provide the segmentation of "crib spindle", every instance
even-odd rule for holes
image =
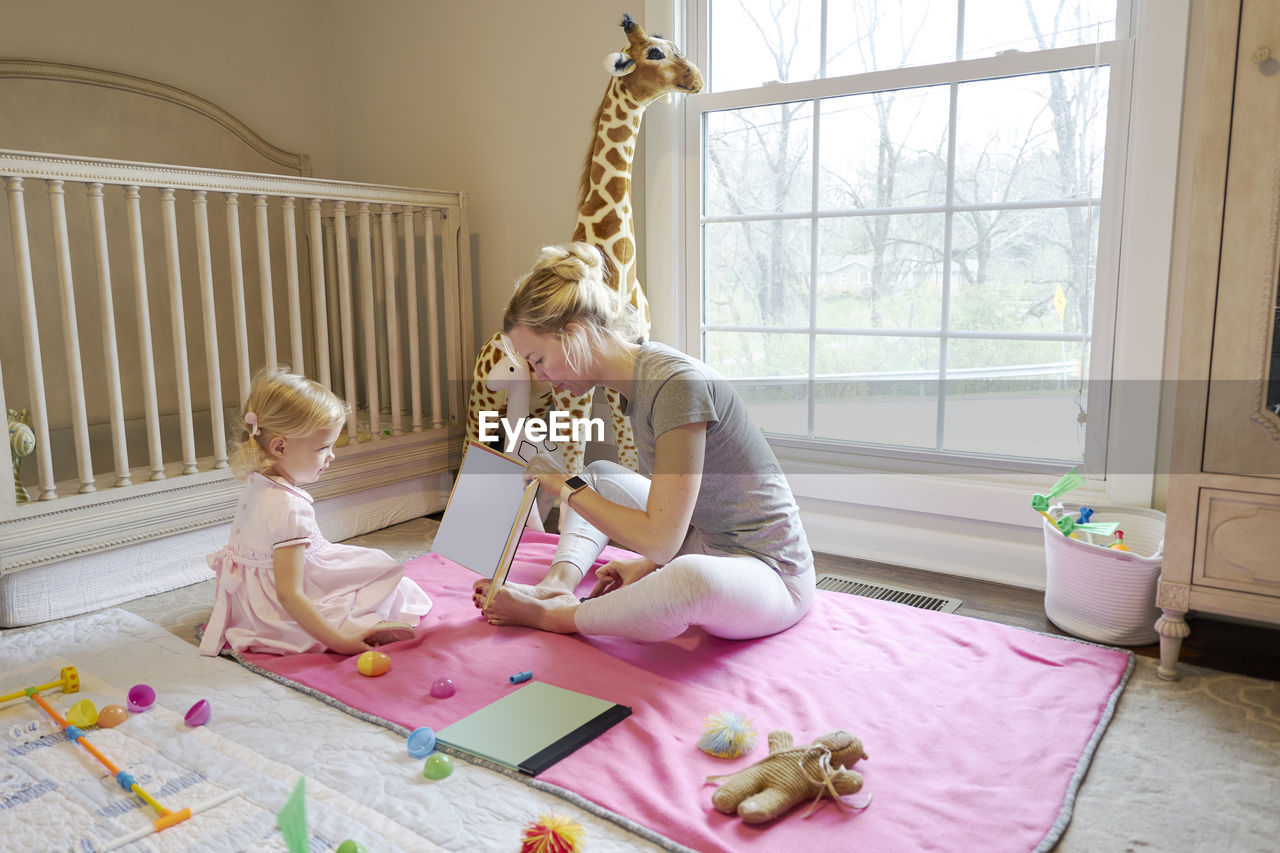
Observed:
[[[411,416],[411,427],[414,432],[421,432],[423,428],[421,390],[418,306],[416,284],[417,280],[416,259],[415,225],[416,213],[413,208],[406,207],[400,218],[403,228],[406,317],[408,328]]]
[[[275,367],[278,363],[273,295],[272,272],[267,196],[259,194],[255,196],[255,212],[258,252],[259,294],[262,316],[265,365]]]
[[[83,367],[80,354],[76,304],[71,263],[71,255],[66,213],[64,184],[63,180],[48,180],[47,184],[49,196],[62,318],[63,340],[67,368],[73,432],[79,481],[79,493],[95,492],[84,390]]]
[[[299,276],[297,258],[297,240],[295,206],[295,198],[286,196],[283,200],[284,243],[291,343],[291,369],[301,375],[306,375],[303,345]]]
[[[348,405],[347,437],[352,444],[358,440],[357,395],[354,334],[354,327],[347,220],[344,201],[339,201],[334,204],[335,221],[339,308],[341,327],[341,340],[345,398]]]
[[[438,303],[437,289],[435,239],[435,211],[429,208],[424,211],[424,240],[425,244],[424,261],[424,285],[427,294],[428,362],[431,402],[432,427],[438,429],[444,426],[441,381],[441,371],[439,347],[439,332],[441,325]]]
[[[358,202],[358,236],[357,243],[360,283],[362,324],[365,348],[366,397],[368,406],[370,439],[377,440],[381,437],[381,427],[379,401],[379,380],[375,314],[375,306],[370,208],[370,202]]]
[[[381,212],[371,212],[371,244],[373,268],[374,318],[375,328],[381,331],[385,329],[386,316],[385,305],[385,254],[383,248],[383,218]],[[388,351],[384,340],[380,339],[377,348],[377,373],[379,384],[379,399],[382,404],[379,409],[380,419],[383,412],[389,413],[388,401],[390,394],[388,379]]]
[[[310,231],[310,253],[312,285],[312,311],[315,339],[314,339],[316,371],[318,381],[327,387],[331,386],[325,280],[321,218],[321,200],[312,198],[308,203]]]
[[[227,451],[221,387],[221,375],[216,325],[215,299],[213,285],[212,262],[209,230],[207,192],[200,189],[192,193],[196,227],[197,259],[200,284],[208,395],[214,454],[213,469],[227,468]]]
[[[239,211],[239,195],[235,193],[225,193],[229,262],[232,291],[232,310],[237,360],[238,402],[244,401],[248,396],[251,374],[248,342],[242,250]]]
[[[398,302],[396,292],[396,256],[394,244],[396,238],[395,215],[391,205],[383,205],[382,226],[382,247],[383,251],[385,320],[386,324],[390,397],[390,415],[392,435],[402,434],[402,356],[401,352]]]
[[[9,177],[6,184],[10,210],[11,230],[16,271],[19,287],[19,307],[22,318],[32,428],[36,437],[36,452],[39,482],[39,500],[44,501],[57,499],[49,439],[48,414],[43,377],[43,371],[29,238],[26,218],[23,177]]]
[[[91,222],[93,227],[95,256],[97,263],[104,358],[116,479],[114,485],[120,487],[132,485],[128,458],[124,420],[117,339],[102,182],[88,184]]]
[[[125,194],[135,294],[135,311],[139,343],[141,391],[143,395],[149,455],[150,480],[165,480],[164,465],[160,431],[154,359],[150,319],[150,311],[139,188],[136,184],[125,187]]]
[[[344,387],[339,386],[339,380],[343,373],[340,334],[339,304],[337,287],[336,256],[334,242],[334,222],[332,217],[323,217],[322,221],[325,267],[325,282],[327,313],[327,333],[339,340],[338,345],[328,347],[327,356],[333,382],[330,388],[341,396],[345,396],[346,392]]]
[[[170,320],[173,338],[178,406],[183,458],[183,475],[198,473],[194,436],[194,430],[181,276],[181,272],[174,188],[163,188],[161,194],[161,204],[165,236],[166,261],[170,296]]]

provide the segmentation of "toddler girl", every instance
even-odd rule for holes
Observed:
[[[373,644],[407,638],[432,603],[420,586],[403,576],[403,565],[379,550],[327,542],[316,526],[312,497],[298,486],[317,480],[334,458],[333,448],[346,418],[346,404],[322,385],[282,369],[267,369],[256,375],[244,406],[241,439],[231,460],[234,473],[247,479],[233,522],[230,543],[207,560],[217,574],[215,603],[199,649],[203,655],[216,655],[227,642],[237,651],[285,653],[334,651],[348,656],[369,649]],[[386,623],[407,619],[410,625]]]

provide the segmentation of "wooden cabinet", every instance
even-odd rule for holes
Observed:
[[[1280,369],[1276,354],[1280,345],[1280,91],[1280,4],[1274,0],[1210,1],[1197,3],[1202,41],[1193,38],[1183,124],[1183,161],[1180,171],[1180,257],[1183,271],[1180,330],[1167,510],[1166,552],[1156,600],[1163,613],[1156,627],[1161,636],[1160,677],[1176,679],[1179,648],[1190,630],[1184,617],[1190,611],[1280,624]]]

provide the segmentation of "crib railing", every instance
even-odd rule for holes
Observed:
[[[0,175],[7,197],[7,240],[0,244],[0,407],[24,411],[35,440],[33,458],[19,460],[23,476],[14,489],[0,487],[0,522],[29,514],[41,502],[74,500],[77,494],[136,489],[143,482],[173,479],[226,468],[233,420],[256,368],[284,363],[334,389],[351,404],[347,432],[351,444],[456,427],[465,409],[463,367],[473,350],[466,194],[0,150]]]

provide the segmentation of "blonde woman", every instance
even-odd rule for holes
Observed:
[[[428,612],[432,602],[417,584],[403,576],[403,565],[379,550],[327,542],[317,527],[312,498],[300,485],[318,480],[335,457],[333,449],[346,418],[346,404],[324,386],[282,369],[267,369],[255,376],[242,413],[241,436],[232,461],[233,471],[247,480],[233,521],[230,543],[207,560],[218,575],[214,608],[200,647],[201,654],[216,655],[226,642],[237,651],[266,652],[281,654],[332,651],[345,655],[359,654],[377,643],[409,638],[420,617]]]
[[[518,283],[504,316],[504,334],[510,350],[528,361],[537,379],[580,395],[596,385],[617,390],[625,399],[639,454],[641,474],[603,460],[590,463],[579,477],[568,477],[548,455],[535,456],[524,475],[561,499],[560,541],[552,566],[537,585],[504,584],[484,613],[491,623],[525,625],[554,632],[620,636],[642,641],[665,641],[695,626],[720,638],[741,639],[770,635],[792,626],[808,611],[815,589],[813,560],[791,490],[773,453],[732,386],[707,365],[666,345],[643,341],[634,313],[604,284],[605,266],[598,249],[583,242],[543,248],[533,269]],[[641,555],[638,559],[609,562],[598,570],[592,594],[582,602],[572,592],[610,539]],[[483,579],[473,588],[476,607],[482,606],[489,582]]]

